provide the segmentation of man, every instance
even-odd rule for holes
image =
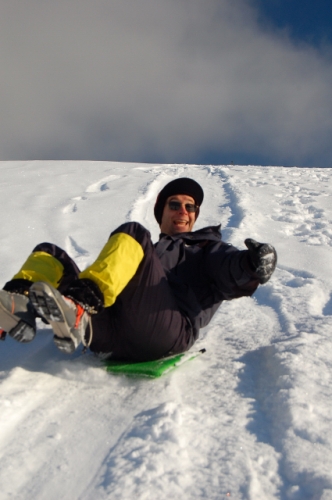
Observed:
[[[149,232],[137,222],[123,224],[113,232],[94,263],[82,272],[65,252],[55,245],[44,243],[37,246],[19,271],[0,292],[0,327],[18,341],[25,342],[32,340],[36,332],[36,317],[40,317],[52,326],[55,344],[64,352],[72,353],[80,343],[96,352],[110,356],[115,359],[138,360],[150,360],[188,350],[198,338],[200,328],[206,326],[222,301],[252,295],[258,286],[268,281],[276,266],[276,252],[272,246],[249,239],[245,241],[248,250],[241,251],[221,241],[220,226],[203,228],[197,231],[191,231],[199,214],[204,195],[201,187],[194,179],[180,178],[170,182],[162,189],[157,198],[154,211],[161,233],[158,243],[153,245]]]

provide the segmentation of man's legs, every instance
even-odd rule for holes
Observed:
[[[71,339],[76,347],[78,339],[87,325],[87,310],[91,315],[93,329],[88,329],[87,336],[92,338],[91,350],[98,352],[112,352],[115,358],[144,360],[157,358],[172,352],[183,352],[193,344],[193,335],[188,322],[180,313],[167,281],[164,271],[156,254],[148,231],[138,223],[127,223],[114,231],[95,262],[81,273],[75,264],[65,252],[54,245],[46,244],[38,245],[14,278],[3,287],[12,294],[18,293],[25,294],[28,290],[35,310],[50,323],[57,337]],[[79,306],[83,306],[83,325],[78,335],[77,313]],[[74,301],[72,305],[68,302],[68,298]]]

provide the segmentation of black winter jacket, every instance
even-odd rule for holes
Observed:
[[[251,296],[258,287],[259,282],[251,265],[247,250],[241,251],[221,240],[220,225],[207,227],[197,231],[170,236],[164,234],[160,234],[160,240],[155,244],[155,248],[165,271],[168,280],[181,311],[189,320],[192,325],[195,339],[198,337],[199,329],[207,325],[223,300],[229,300],[244,296]]]

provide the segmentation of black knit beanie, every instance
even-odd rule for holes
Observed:
[[[190,178],[183,177],[174,180],[168,183],[160,192],[157,197],[154,209],[154,214],[157,221],[160,226],[162,217],[165,204],[168,197],[175,195],[187,195],[192,197],[195,201],[196,205],[200,206],[203,202],[204,194],[203,190],[197,182]],[[199,208],[196,214],[196,220],[199,214]]]

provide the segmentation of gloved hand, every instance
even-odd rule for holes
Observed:
[[[277,254],[275,249],[272,245],[268,244],[260,243],[250,238],[245,240],[245,244],[248,248],[249,256],[250,261],[253,267],[253,269],[259,280],[260,284],[264,284],[269,280],[275,269],[277,262]]]

